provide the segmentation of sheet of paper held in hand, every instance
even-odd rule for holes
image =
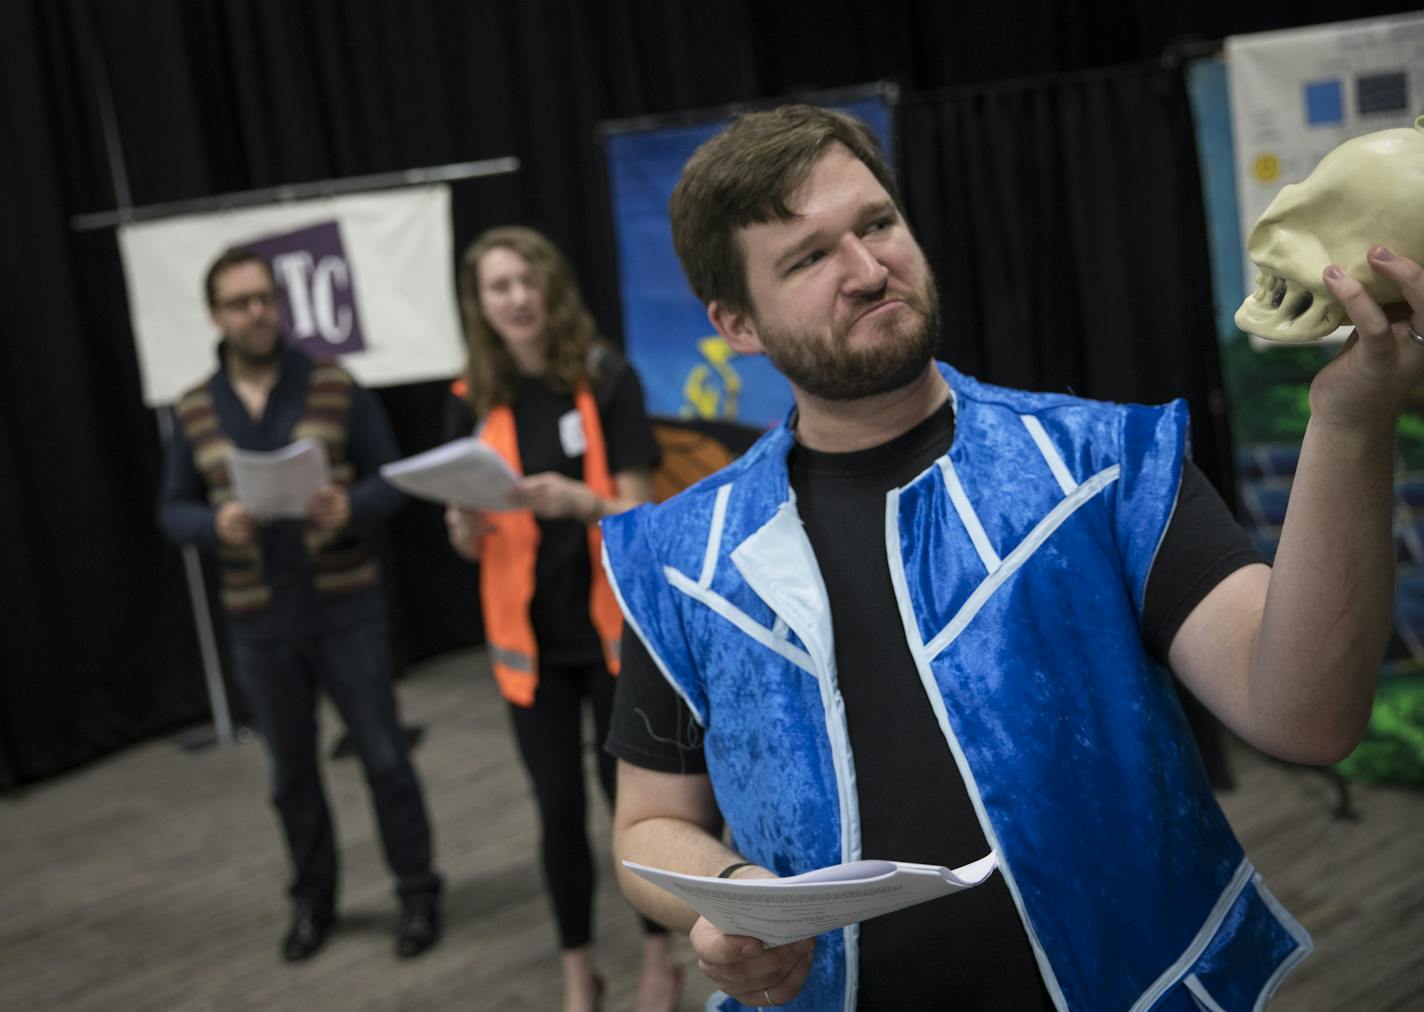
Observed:
[[[310,498],[330,481],[329,463],[324,443],[305,437],[277,451],[248,451],[233,448],[228,455],[233,487],[238,500],[254,518],[304,518]]]
[[[422,453],[383,466],[379,471],[390,483],[408,494],[438,503],[451,503],[467,509],[500,511],[514,509],[508,498],[519,478],[493,449],[473,437],[464,437]]]
[[[723,879],[685,875],[623,861],[629,870],[686,901],[703,917],[725,933],[755,937],[768,945],[786,944],[981,884],[998,865],[994,852],[958,869],[883,860],[866,860],[828,867],[791,877],[771,879]]]

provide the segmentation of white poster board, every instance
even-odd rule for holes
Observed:
[[[255,248],[273,262],[283,298],[284,325],[290,342],[319,358],[338,358],[363,385],[375,387],[454,377],[464,366],[465,356],[454,289],[449,189],[443,184],[389,191],[279,203],[235,210],[180,216],[119,227],[119,239],[145,401],[150,406],[166,405],[214,370],[218,335],[208,315],[202,284],[208,267],[224,250],[238,246]]]
[[[1244,244],[1253,226],[1283,186],[1303,180],[1326,153],[1355,136],[1396,127],[1408,127],[1424,109],[1424,11],[1409,14],[1233,37],[1225,41],[1237,189],[1243,251],[1244,290],[1253,291],[1258,270],[1244,255]]]

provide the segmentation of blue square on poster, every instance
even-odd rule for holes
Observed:
[[[1342,86],[1339,79],[1326,80],[1306,83],[1304,91],[1307,124],[1312,126],[1337,124],[1343,122],[1343,101]]]

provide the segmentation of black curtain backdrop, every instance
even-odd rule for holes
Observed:
[[[1189,103],[1180,69],[1155,63],[1080,72],[1024,82],[955,88],[909,99],[901,111],[902,176],[910,216],[940,280],[943,321],[942,357],[972,374],[1012,386],[1073,393],[1098,399],[1159,402],[1182,396],[1192,404],[1194,458],[1232,503],[1233,471],[1220,377],[1198,171]]]
[[[0,34],[0,260],[5,310],[0,362],[0,789],[33,782],[130,743],[206,717],[200,662],[178,554],[160,541],[152,518],[160,449],[154,414],[143,406],[114,233],[72,231],[70,217],[116,206],[98,95],[107,80],[133,204],[514,154],[525,164],[519,176],[455,186],[456,246],[487,225],[518,220],[545,230],[570,253],[600,325],[618,336],[615,265],[596,124],[604,119],[666,113],[892,78],[906,91],[900,146],[908,206],[946,292],[946,355],[986,379],[1111,398],[1192,400],[1199,460],[1218,482],[1231,475],[1220,409],[1192,137],[1178,70],[1149,64],[1177,41],[1409,10],[1410,4],[1255,3],[1237,8],[1033,0],[1009,6],[850,0],[806,2],[379,0],[15,0]],[[386,557],[398,657],[406,663],[479,638],[471,570],[445,550],[435,508],[412,504],[390,527]],[[405,452],[437,442],[440,383],[382,391]]]

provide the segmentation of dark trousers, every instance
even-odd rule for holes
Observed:
[[[387,626],[377,621],[301,639],[259,639],[235,629],[232,639],[236,671],[272,757],[273,803],[280,816],[295,875],[289,891],[295,902],[327,908],[335,907],[338,861],[332,822],[321,780],[316,714],[318,688],[326,692],[340,712],[364,769],[388,866],[397,880],[397,892],[403,901],[435,900],[442,884],[432,865],[431,830],[422,794],[396,714]]]
[[[539,682],[533,707],[508,706],[520,754],[532,783],[540,815],[542,869],[558,925],[561,948],[571,949],[590,942],[595,873],[586,826],[586,800],[582,727],[583,702],[586,697],[592,704],[599,781],[606,799],[612,804],[615,787],[615,758],[602,749],[610,724],[615,682],[602,663],[583,666],[540,666]],[[664,933],[666,929],[644,917],[643,928],[646,933]]]

